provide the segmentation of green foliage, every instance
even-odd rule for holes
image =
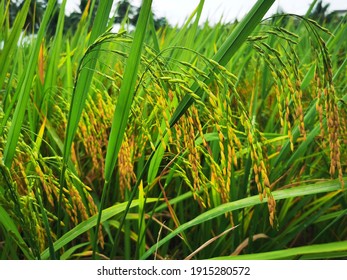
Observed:
[[[14,21],[6,1],[0,1],[0,36],[4,43],[0,53],[0,84],[2,93],[0,99],[0,259],[77,259],[92,258],[115,259],[213,259],[329,259],[346,257],[346,172],[347,168],[346,77],[346,22],[339,18],[337,24],[322,20],[322,25],[307,17],[279,14],[269,20],[261,21],[274,0],[259,0],[240,23],[198,24],[204,5],[202,0],[182,27],[164,26],[158,29],[151,11],[151,1],[144,0],[135,31],[112,33],[112,1],[82,1],[81,13],[75,16],[74,30],[66,30],[72,21],[64,15],[66,1],[62,1],[59,13],[55,1],[48,1],[37,35],[31,37],[20,34],[30,13],[30,0],[27,0]],[[128,9],[121,31],[135,12]],[[45,38],[52,22],[57,22]],[[313,4],[306,15],[315,11]]]

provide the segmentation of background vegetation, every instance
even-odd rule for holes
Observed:
[[[7,259],[195,259],[326,259],[347,258],[347,210],[346,206],[347,134],[346,112],[347,67],[346,16],[337,13],[326,16],[324,6],[314,1],[305,16],[281,14],[262,20],[274,0],[259,0],[241,22],[211,25],[207,22],[198,24],[204,4],[202,0],[183,27],[172,27],[162,19],[156,19],[151,12],[151,0],[144,0],[140,10],[134,10],[123,1],[113,10],[111,1],[81,1],[81,12],[65,16],[65,0],[58,6],[55,0],[15,2],[1,0],[0,5],[0,158],[0,259]],[[120,23],[120,29],[116,34],[110,30],[115,22]],[[129,31],[130,23],[137,24],[134,31]]]

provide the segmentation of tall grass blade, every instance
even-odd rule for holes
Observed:
[[[141,256],[145,251],[145,231],[146,227],[145,222],[145,202],[146,204],[145,197],[145,193],[144,191],[142,182],[141,182],[138,188],[139,188],[139,199],[138,197],[139,203],[138,212],[139,216],[138,225],[138,245],[139,249],[138,250],[138,255]]]
[[[64,147],[64,153],[63,158],[65,166],[67,162],[70,155],[70,151],[73,139],[75,135],[80,118],[85,105],[85,102],[87,98],[92,78],[94,73],[93,71],[95,67],[98,56],[98,51],[94,51],[88,58],[88,60],[82,68],[76,83],[73,95],[72,97],[67,126],[65,142]],[[96,16],[91,33],[89,41],[89,46],[105,31],[108,21],[108,17],[110,13],[113,1],[103,1],[99,4]]]
[[[17,228],[18,227],[14,224],[13,220],[3,207],[0,204],[0,222],[8,233],[9,233],[16,243],[21,249],[23,253],[26,257],[28,259],[34,259],[34,257],[32,253],[26,243],[23,239]]]
[[[274,0],[258,0],[250,11],[236,27],[231,34],[223,44],[218,51],[211,59],[223,66],[225,66],[246,40],[247,38],[260,22],[263,17],[270,8],[274,2]],[[170,128],[174,125],[193,103],[193,98],[188,94],[184,96],[184,97],[179,104],[172,117],[170,121]],[[201,95],[198,83],[194,83],[190,89],[198,95]],[[207,82],[205,78],[203,82]],[[212,74],[210,78],[213,78]]]
[[[54,242],[54,248],[55,252],[60,249],[64,246],[92,228],[96,226],[98,215],[94,215],[87,220],[82,222],[72,229],[59,238],[58,240]],[[101,222],[104,222],[119,214],[124,212],[127,207],[127,202],[118,204],[103,210],[103,214],[102,217]],[[41,255],[41,259],[49,259],[49,248],[43,251]],[[130,206],[130,208],[136,207],[140,204],[138,200],[134,200]],[[155,198],[147,198],[147,203],[152,203],[158,200]]]
[[[36,42],[32,50],[27,68],[22,79],[21,87],[17,89],[19,92],[19,98],[18,103],[15,110],[10,129],[8,134],[7,141],[4,151],[4,156],[3,160],[5,165],[10,169],[12,162],[17,144],[27,106],[30,94],[31,85],[33,80],[36,68],[41,43],[46,31],[47,26],[54,9],[56,0],[50,0],[44,15],[37,37]]]
[[[110,181],[116,162],[119,150],[121,146],[130,110],[134,95],[134,91],[136,83],[138,67],[140,62],[142,48],[146,32],[148,19],[151,11],[151,6],[152,0],[144,0],[142,5],[141,10],[129,56],[127,60],[122,83],[120,90],[119,96],[113,118],[105,164],[105,177],[106,183]]]
[[[58,71],[59,59],[63,36],[63,32],[64,24],[66,0],[63,0],[60,6],[60,10],[57,24],[56,33],[53,40],[52,44],[52,48],[50,54],[50,58],[45,77],[44,83],[44,87],[43,92],[44,96],[41,104],[39,104],[41,109],[43,110],[43,113],[46,117],[48,108],[52,108],[46,106],[42,108],[42,104],[45,100],[45,96],[47,93],[50,97],[52,96],[51,92],[55,92],[54,89],[56,88],[57,82]],[[48,99],[48,106],[54,104],[54,98],[49,98]]]
[[[36,198],[38,202],[42,217],[42,220],[46,234],[47,238],[48,245],[50,253],[50,259],[56,259],[53,246],[53,240],[49,223],[46,211],[42,198],[43,197],[41,188],[37,186],[36,191]],[[42,144],[43,135],[45,130],[46,124],[46,118],[45,118],[39,130],[33,151],[34,162],[38,161],[39,154],[40,148]]]
[[[0,87],[2,88],[3,83],[7,72],[10,65],[11,59],[14,54],[17,47],[18,41],[23,28],[25,23],[26,18],[28,13],[29,7],[31,1],[27,0],[24,4],[21,10],[16,17],[10,34],[6,41],[4,42],[4,46],[1,53],[0,58],[0,65],[2,66],[0,70]]]
[[[258,204],[265,203],[267,200],[260,201],[258,196],[253,196],[242,199],[221,205],[209,210],[186,223],[181,225],[169,234],[164,238],[151,247],[141,258],[146,259],[152,254],[161,246],[177,235],[181,233],[185,230],[189,228],[203,223],[207,221],[230,212],[240,209],[253,206]],[[331,192],[336,191],[340,189],[340,185],[339,181],[335,180],[310,185],[300,186],[290,189],[280,190],[272,192],[274,198],[277,200],[296,197],[302,197],[306,195],[313,195],[326,192]]]
[[[102,194],[101,202],[99,208],[99,212],[96,230],[98,230],[100,222],[106,194],[117,159],[118,155],[123,139],[130,111],[131,106],[135,92],[134,91],[137,79],[138,66],[140,62],[142,49],[146,32],[148,20],[150,16],[152,0],[144,0],[142,4],[140,13],[135,32],[134,37],[129,56],[127,60],[119,95],[114,114],[112,124],[107,150],[105,164],[105,182]],[[93,256],[95,257],[97,238],[96,236],[93,245]]]
[[[324,257],[324,253],[340,252],[343,251],[345,252],[345,256],[347,255],[346,250],[347,252],[347,241],[342,241],[338,242],[335,242],[323,244],[318,244],[287,249],[268,252],[263,253],[249,254],[237,256],[228,256],[213,258],[213,260],[269,260],[292,259],[297,259],[297,257],[301,257],[306,255],[315,254],[321,254],[321,259],[325,258]]]
[[[83,67],[80,72],[76,83],[71,102],[65,138],[63,156],[63,165],[60,178],[60,186],[58,208],[58,213],[57,234],[59,237],[60,233],[61,206],[62,204],[62,192],[65,182],[64,176],[65,176],[66,167],[70,157],[70,152],[72,144],[85,103],[87,98],[95,67],[98,56],[97,50],[96,50],[89,54],[88,60]],[[99,4],[89,41],[90,46],[106,29],[113,1],[103,1]]]

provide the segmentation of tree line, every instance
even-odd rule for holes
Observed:
[[[25,28],[28,32],[35,33],[38,31],[46,7],[48,3],[48,0],[31,0],[29,11],[26,19]],[[128,0],[121,0],[116,3],[114,19],[114,24],[121,23],[126,16],[129,24],[135,26],[138,19],[141,7],[136,7]],[[89,0],[80,0],[79,6],[79,10],[73,12],[68,15],[65,15],[65,26],[64,31],[66,32],[70,31],[74,32],[81,18],[83,11],[87,8]],[[23,0],[11,0],[9,5],[10,17],[10,22],[13,23],[16,16],[23,6],[25,1]],[[60,5],[57,1],[56,6],[56,14],[52,17],[50,25],[50,33],[53,34],[55,30],[58,19],[58,13],[60,9]],[[163,17],[157,17],[153,14],[155,28],[157,29],[168,24],[167,19]],[[94,7],[91,11],[93,19],[95,15],[100,0],[96,0]]]
[[[25,29],[31,33],[36,33],[38,30],[43,17],[44,12],[49,0],[31,0],[29,11],[26,20]],[[122,22],[125,17],[130,25],[135,26],[138,19],[141,7],[136,7],[128,0],[121,0],[116,3],[114,19],[115,24]],[[339,20],[341,11],[335,11],[328,13],[329,4],[323,4],[322,0],[321,0],[316,3],[315,7],[310,13],[309,17],[317,21],[321,24]],[[65,21],[65,27],[64,29],[65,33],[69,31],[74,32],[76,29],[81,18],[83,11],[87,8],[88,4],[92,0],[80,0],[79,5],[79,10],[73,12],[66,16]],[[13,23],[16,16],[24,4],[25,0],[10,0],[10,4],[9,8],[10,12],[10,22]],[[56,26],[58,19],[58,13],[60,9],[60,5],[57,1],[56,6],[56,13],[51,19],[49,35],[53,35],[55,32]],[[168,20],[164,17],[156,17],[153,13],[154,24],[156,29],[168,25]],[[92,19],[95,16],[98,4],[101,0],[95,0],[94,8],[90,11],[92,14]]]

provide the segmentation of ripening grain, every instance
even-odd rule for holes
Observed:
[[[346,20],[336,15],[318,23],[309,17],[281,15],[262,21],[274,0],[259,0],[240,23],[197,24],[205,3],[201,2],[183,27],[175,27],[165,24],[158,29],[151,13],[152,0],[144,0],[135,31],[127,31],[131,16],[123,20],[119,32],[111,32],[112,1],[89,1],[72,28],[68,28],[70,19],[64,16],[65,1],[57,8],[55,1],[49,1],[36,36],[29,37],[34,28],[20,36],[30,9],[30,1],[26,1],[13,22],[4,1],[0,1],[0,37],[3,45],[0,51],[0,84],[2,93],[0,97],[0,259],[182,259],[241,258],[245,259],[320,258],[346,258],[346,197],[345,193],[347,152],[346,93]]]

